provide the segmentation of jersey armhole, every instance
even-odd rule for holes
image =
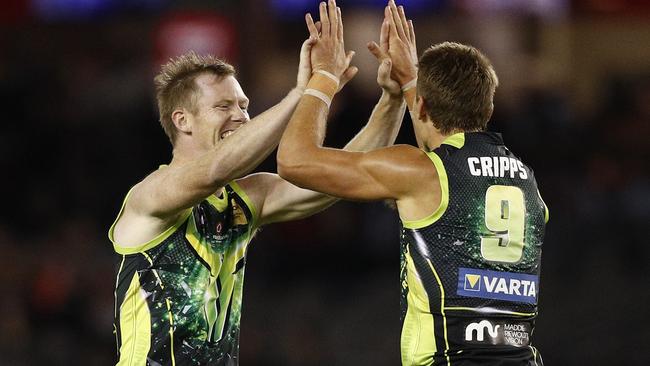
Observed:
[[[541,195],[541,194],[538,188],[537,192],[540,199],[544,207],[544,217],[545,223],[549,223],[548,222],[550,218],[550,215],[548,207],[545,202]]]
[[[162,242],[166,239],[180,227],[190,215],[192,211],[191,208],[182,213],[179,218],[174,224],[152,239],[140,245],[129,247],[119,245],[114,239],[114,231],[117,223],[123,214],[127,201],[131,194],[135,186],[128,191],[125,197],[120,210],[115,220],[109,229],[108,233],[108,237],[112,244],[115,252],[119,254],[125,255],[139,253],[145,251],[154,247]]]
[[[115,227],[117,223],[123,214],[127,201],[131,194],[135,186],[134,186],[129,189],[129,190],[124,198],[118,214],[109,229],[108,233],[108,237],[111,242],[111,243],[115,245],[114,237],[114,233]]]
[[[252,201],[239,184],[232,180],[228,185],[232,186],[233,191],[239,195],[244,202],[251,213],[252,219],[251,228],[251,232],[258,228],[259,219],[258,212],[255,206]]]
[[[403,220],[402,221],[404,227],[410,229],[419,229],[431,225],[440,219],[446,211],[449,201],[449,190],[447,174],[443,163],[440,157],[434,152],[425,152],[434,165],[437,171],[441,188],[441,202],[437,209],[430,215],[422,219],[413,221]]]

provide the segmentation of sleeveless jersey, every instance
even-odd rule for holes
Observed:
[[[402,328],[401,349],[403,365],[542,365],[541,357],[531,343],[537,313],[541,252],[548,211],[539,193],[533,172],[506,148],[499,134],[486,132],[455,134],[446,139],[439,148],[427,154],[437,169],[442,192],[440,208],[423,220],[402,222],[401,237]]]
[[[211,196],[194,207],[185,211],[174,225],[154,239],[136,248],[123,247],[113,241],[114,223],[109,232],[109,236],[120,259],[115,292],[115,318],[114,325],[118,349],[119,365],[238,365],[239,337],[243,282],[247,247],[256,229],[255,222],[257,215],[247,196],[235,182],[226,185],[221,197]]]

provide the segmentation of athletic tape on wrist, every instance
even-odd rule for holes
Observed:
[[[327,71],[323,70],[317,70],[316,73],[319,73],[328,77],[337,83],[337,87],[340,82],[339,78],[337,77],[333,74]]]
[[[304,91],[304,95],[309,95],[317,98],[324,102],[327,106],[329,108],[331,104],[332,100],[330,97],[329,97],[324,93],[318,90],[314,89],[307,89]]]
[[[331,101],[338,90],[338,83],[329,76],[319,72],[315,72],[312,76],[309,82],[308,81],[307,89],[315,90],[323,94]]]
[[[416,87],[417,83],[417,78],[414,78],[403,86],[402,86],[401,90],[404,92],[415,87]]]

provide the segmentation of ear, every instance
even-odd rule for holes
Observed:
[[[189,117],[189,113],[184,109],[177,109],[172,112],[171,117],[175,127],[180,131],[184,133],[191,133],[191,121]]]
[[[422,121],[427,121],[429,118],[427,112],[426,105],[422,96],[417,96],[416,102],[415,105],[417,115],[419,120]]]

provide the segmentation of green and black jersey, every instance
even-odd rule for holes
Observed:
[[[541,357],[531,343],[537,311],[541,252],[548,211],[539,193],[532,170],[506,148],[499,134],[484,132],[453,134],[435,151],[427,153],[438,172],[442,193],[441,205],[433,214],[423,220],[402,222],[401,243],[402,320],[401,351],[403,365],[542,365]]]
[[[256,229],[257,213],[247,196],[235,182],[226,185],[221,197],[211,196],[199,204],[183,213],[175,224],[156,238],[135,248],[123,247],[113,241],[114,224],[108,233],[120,260],[115,291],[115,330],[118,349],[119,365],[131,366],[146,365],[238,365],[239,335],[244,273],[247,247]]]

